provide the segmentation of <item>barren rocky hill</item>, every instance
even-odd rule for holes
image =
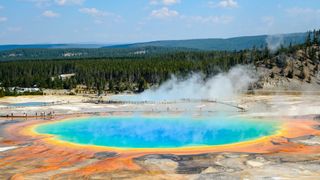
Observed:
[[[311,91],[320,90],[320,46],[312,46],[304,49],[300,49],[290,53],[282,53],[269,59],[262,60],[257,62],[257,67],[259,73],[260,71],[262,75],[257,85],[265,90],[288,90]]]

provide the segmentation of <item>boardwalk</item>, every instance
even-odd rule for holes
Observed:
[[[246,111],[246,109],[245,108],[238,105],[234,105],[234,104],[221,101],[214,100],[200,99],[180,99],[182,100],[166,101],[126,101],[108,100],[107,101],[101,100],[92,100],[86,101],[86,103],[105,104],[137,104],[135,105],[144,104],[170,104],[187,103],[209,103],[220,104],[235,108],[240,110],[241,111]]]

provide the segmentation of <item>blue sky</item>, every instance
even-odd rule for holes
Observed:
[[[22,44],[45,43],[118,43],[173,39],[214,38],[222,38],[251,35],[302,32],[320,27],[320,0],[0,0],[0,44]]]

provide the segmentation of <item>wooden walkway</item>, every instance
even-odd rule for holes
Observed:
[[[180,99],[182,100],[168,101],[125,101],[107,100],[108,101],[100,100],[93,100],[85,101],[85,103],[105,104],[137,104],[135,105],[142,104],[169,104],[188,103],[209,103],[220,104],[235,108],[240,110],[241,111],[246,111],[246,109],[245,108],[238,105],[234,105],[234,104],[221,101],[214,100],[210,100],[198,99],[200,100],[194,99]]]

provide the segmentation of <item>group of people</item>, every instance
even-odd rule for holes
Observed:
[[[43,112],[40,113],[36,112],[35,112],[34,116],[28,116],[28,113],[25,113],[24,111],[23,115],[16,115],[13,113],[9,114],[11,115],[7,114],[7,118],[12,117],[51,117],[55,115],[55,111],[50,111],[49,113]]]

